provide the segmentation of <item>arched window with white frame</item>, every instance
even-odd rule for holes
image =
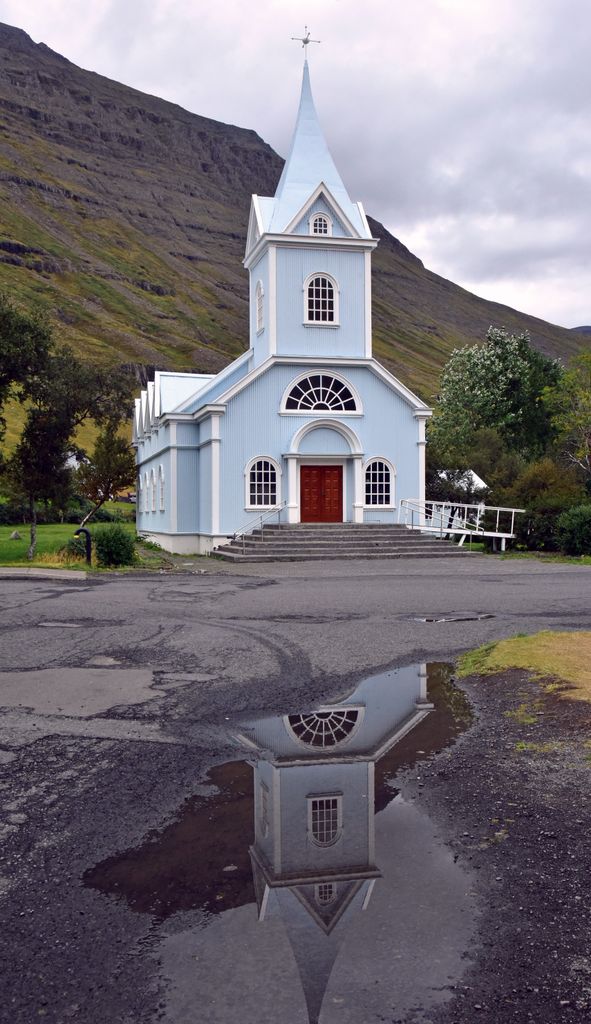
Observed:
[[[339,326],[339,294],[338,285],[335,279],[326,274],[315,273],[307,278],[304,284],[304,323],[320,326]]]
[[[158,468],[158,482],[159,504],[159,509],[161,512],[165,510],[165,484],[163,466],[160,464]]]
[[[144,503],[143,507],[145,512],[149,512],[149,476],[147,470],[144,474]]]
[[[365,505],[370,508],[385,507],[395,507],[395,469],[386,459],[374,458],[367,463],[365,469]]]
[[[245,472],[246,498],[245,503],[247,508],[253,509],[272,508],[280,503],[280,482],[281,472],[277,463],[269,457],[258,457],[249,463]]]
[[[256,325],[256,329],[257,333],[264,329],[264,291],[262,281],[258,280],[256,285],[255,292]]]
[[[332,235],[332,224],[330,218],[325,214],[315,213],[310,218],[309,223],[310,235],[328,236]]]
[[[153,469],[152,468],[150,475],[150,487],[151,509],[152,512],[156,512],[157,504],[157,500],[156,477]]]
[[[335,413],[352,412],[361,412],[359,404],[350,385],[332,374],[324,373],[308,374],[293,383],[283,400],[282,411],[287,412],[331,412]]]

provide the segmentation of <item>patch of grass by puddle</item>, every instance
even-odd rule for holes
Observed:
[[[564,744],[558,741],[541,742],[527,741],[520,740],[515,745],[515,750],[522,752],[528,752],[536,754],[546,754],[558,751],[562,748]]]
[[[543,685],[546,692],[559,692],[561,696],[581,700],[591,700],[591,632],[555,632],[545,631],[528,636],[521,635],[494,643],[487,644],[462,656],[458,665],[458,675],[491,674],[511,669],[525,669],[538,679],[551,680]]]

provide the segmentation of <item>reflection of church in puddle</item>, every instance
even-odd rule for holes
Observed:
[[[376,762],[422,720],[433,706],[426,698],[426,666],[412,666],[365,680],[349,697],[311,713],[261,719],[243,728],[236,738],[256,753],[253,763],[255,775],[255,839],[250,851],[260,921],[280,915],[287,931],[303,984],[310,1022],[317,1023],[326,987],[344,935],[356,913],[367,907],[380,872],[375,859],[374,820],[374,772]]]

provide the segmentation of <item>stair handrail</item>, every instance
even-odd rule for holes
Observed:
[[[525,513],[525,509],[511,507],[491,506],[484,503],[472,504],[450,501],[430,499],[401,499],[399,506],[398,521],[409,527],[409,513],[410,515],[410,528],[432,533],[439,532],[440,537],[454,533],[459,533],[506,538],[515,537],[515,515]],[[481,523],[487,513],[495,514],[495,529],[488,529]],[[502,513],[510,514],[510,526],[508,530],[500,530]],[[428,511],[430,523],[425,522]],[[418,520],[415,525],[415,513]],[[444,517],[447,521],[444,526]]]
[[[245,539],[248,534],[254,531],[259,523],[261,528],[261,539],[264,540],[264,527],[266,519],[276,514],[278,515],[278,524],[280,521],[281,511],[287,504],[287,499],[285,499],[275,506],[266,510],[259,516],[253,520],[252,519],[232,535],[233,542],[242,537],[242,553],[245,554]]]

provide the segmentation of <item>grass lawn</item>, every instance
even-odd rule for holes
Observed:
[[[37,531],[37,547],[34,559],[30,562],[26,558],[29,542],[29,526],[19,524],[12,526],[0,526],[0,565],[7,566],[37,566],[41,567],[78,568],[84,567],[84,562],[77,562],[64,563],[55,557],[58,549],[65,545],[68,540],[73,537],[77,524],[61,524],[39,525]],[[126,531],[135,534],[135,523],[130,523],[121,524]],[[16,529],[21,536],[21,540],[11,540],[10,535]],[[94,526],[90,523],[88,527],[91,533],[102,524]]]

